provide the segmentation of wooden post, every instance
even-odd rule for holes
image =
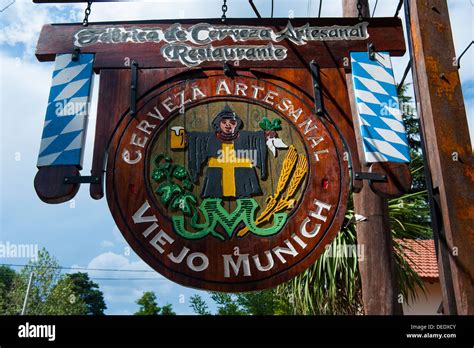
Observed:
[[[409,16],[413,62],[414,85],[426,148],[429,171],[431,175],[435,202],[439,205],[440,212],[438,217],[441,222],[441,230],[439,236],[439,253],[440,281],[442,285],[444,310],[446,314],[474,315],[474,258],[472,257],[474,248],[474,162],[463,99],[451,29],[448,8],[446,0],[411,0],[405,3],[409,5],[408,12]],[[447,290],[453,287],[456,313],[448,304],[452,301]],[[443,265],[443,256],[447,256],[450,262]],[[443,255],[443,250],[448,252]]]
[[[358,263],[361,276],[362,294],[365,315],[385,315],[402,314],[402,306],[397,302],[399,290],[398,283],[395,275],[393,255],[393,249],[389,219],[387,199],[381,197],[374,193],[366,181],[360,192],[353,195],[355,213],[363,216],[367,219],[357,223],[357,238],[358,244],[363,246],[363,256]],[[369,166],[363,162],[363,150],[359,127],[357,123],[355,99],[351,73],[347,74],[346,78],[353,116],[355,133],[357,138],[359,157],[362,165],[360,169],[364,172],[368,172]],[[343,0],[343,17],[358,17],[357,0]],[[368,0],[361,0],[362,17],[366,18],[370,16]]]

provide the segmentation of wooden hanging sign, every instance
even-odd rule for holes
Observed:
[[[395,55],[402,55],[405,51],[401,21],[397,18],[372,19],[362,22],[352,18],[333,18],[313,19],[260,19],[257,26],[255,19],[228,19],[224,26],[219,19],[178,21],[172,20],[160,21],[89,24],[86,28],[80,24],[51,24],[43,27],[38,44],[36,54],[40,61],[54,60],[56,53],[70,53],[73,47],[79,47],[83,53],[92,52],[96,54],[95,68],[121,68],[131,59],[139,60],[141,68],[161,68],[178,66],[195,67],[208,67],[225,62],[238,62],[241,67],[277,67],[306,68],[308,57],[317,58],[319,67],[349,67],[348,52],[366,50],[368,39],[376,45],[378,50],[388,51]]]
[[[141,102],[136,117],[122,119],[112,140],[107,167],[107,196],[114,218],[128,242],[143,259],[170,279],[185,285],[223,291],[244,291],[262,289],[289,279],[312,263],[339,229],[344,215],[349,186],[343,146],[333,129],[312,115],[311,103],[289,86],[285,88],[250,77],[227,78],[221,74],[157,89]]]
[[[272,287],[290,279],[313,264],[341,228],[346,210],[350,187],[357,191],[363,183],[351,173],[361,171],[344,71],[351,68],[351,52],[366,52],[369,41],[392,56],[403,54],[405,48],[400,20],[391,18],[361,22],[356,19],[326,19],[227,20],[226,25],[217,20],[196,20],[110,23],[83,25],[46,25],[41,32],[36,54],[39,59],[56,61],[35,182],[35,187],[41,199],[49,203],[63,202],[73,197],[81,184],[89,183],[92,198],[101,199],[105,191],[110,210],[118,227],[134,251],[154,269],[175,282],[197,288],[221,291],[250,291]],[[91,176],[80,177],[89,97],[93,70],[101,75]],[[378,189],[382,192],[388,183],[379,183]],[[360,73],[362,82],[370,80]]]

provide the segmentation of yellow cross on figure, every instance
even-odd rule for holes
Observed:
[[[208,167],[213,168],[222,168],[222,195],[229,197],[236,197],[235,178],[235,168],[252,168],[252,163],[250,159],[237,157],[235,155],[234,144],[230,143],[229,144],[223,143],[222,146],[222,152],[220,156],[216,158],[214,157],[209,159]]]

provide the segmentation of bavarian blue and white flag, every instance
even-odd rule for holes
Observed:
[[[50,91],[38,159],[37,167],[63,165],[76,165],[82,167],[83,148],[84,148],[90,101],[92,89],[94,54],[79,54],[78,61],[72,61],[72,54],[58,54],[55,61],[55,65],[52,77],[52,85]]]
[[[360,129],[363,143],[365,162],[369,163],[378,162],[410,162],[410,157],[406,133],[400,109],[390,55],[384,52],[375,52],[375,60],[370,60],[368,52],[353,52],[351,55],[352,75]]]

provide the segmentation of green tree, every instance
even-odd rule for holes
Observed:
[[[30,274],[33,273],[32,281],[27,303],[26,313],[30,315],[45,315],[54,314],[58,315],[81,314],[85,314],[86,309],[85,305],[79,298],[75,301],[71,301],[71,295],[76,296],[71,281],[61,281],[65,278],[60,274],[60,269],[57,260],[53,257],[44,248],[39,251],[37,260],[31,260],[19,273],[17,277],[14,277],[10,290],[6,296],[5,314],[20,314],[22,309]]]
[[[422,158],[421,139],[419,129],[419,118],[416,114],[415,110],[412,106],[413,102],[413,98],[407,95],[408,84],[400,86],[400,92],[398,96],[403,116],[404,124],[406,129],[408,142],[410,149],[410,154],[411,158],[410,167],[413,179],[412,182],[412,191],[422,191],[426,189],[426,184],[425,179],[423,157]]]
[[[190,306],[196,314],[203,315],[211,315],[211,313],[207,304],[202,298],[200,295],[196,294],[197,295],[193,295],[190,299]]]
[[[227,294],[229,293],[212,292],[211,295],[212,300],[217,303],[217,315],[243,315],[244,313],[239,304],[236,300],[235,295]]]
[[[173,311],[172,306],[171,304],[167,304],[162,307],[160,315],[175,315],[177,314]]]
[[[155,293],[151,291],[148,291],[143,293],[142,297],[141,297],[135,302],[140,306],[139,309],[134,315],[173,315],[177,314],[172,310],[172,304],[166,304],[165,306],[161,307],[158,306],[157,299]]]
[[[82,301],[80,296],[76,292],[75,285],[69,277],[61,277],[46,299],[44,304],[42,307],[42,315],[83,315],[87,314],[87,305]]]
[[[140,306],[139,310],[134,314],[137,315],[159,315],[161,309],[158,305],[156,301],[156,295],[152,292],[148,291],[143,293],[142,297],[137,300],[136,303]]]
[[[398,95],[399,102],[406,131],[409,145],[410,149],[417,152],[421,151],[421,140],[419,130],[419,118],[416,114],[416,110],[412,107],[413,103],[413,98],[407,94],[409,84],[405,84],[400,87]]]
[[[12,286],[15,279],[18,275],[14,270],[7,266],[0,266],[0,313],[2,314],[6,313],[6,308],[8,303],[7,298],[8,293],[11,291]]]
[[[268,290],[264,291],[250,292],[247,293],[237,294],[237,302],[242,309],[244,314],[251,315],[270,315],[274,314],[278,306],[275,300],[275,294],[273,290]]]
[[[285,314],[285,310],[280,305],[276,298],[273,290],[266,290],[264,291],[260,291],[237,294],[232,294],[216,292],[211,292],[211,298],[217,305],[217,315],[262,315]],[[190,306],[196,314],[203,315],[210,315],[209,307],[199,294],[191,297]]]
[[[66,279],[72,283],[72,290],[75,295],[85,304],[86,308],[86,315],[103,315],[107,307],[105,303],[103,293],[99,289],[99,285],[89,279],[89,275],[86,273],[76,272],[78,273],[67,274]]]

